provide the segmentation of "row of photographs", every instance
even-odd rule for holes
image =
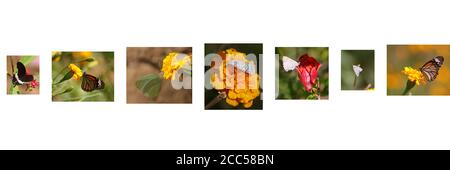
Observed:
[[[262,109],[263,103],[261,99],[262,89],[261,83],[263,66],[262,62],[263,44],[205,44],[204,65],[205,75],[205,109]],[[192,103],[192,47],[127,47],[127,103]],[[52,64],[52,101],[114,101],[114,52],[84,51],[53,51],[51,59]],[[387,95],[449,95],[450,91],[448,78],[450,76],[444,61],[444,56],[450,56],[450,45],[387,45]],[[275,47],[276,99],[302,99],[313,100],[328,99],[329,83],[329,47]],[[375,90],[375,77],[374,50],[341,50],[341,90]],[[7,56],[7,95],[24,94],[39,94],[39,56],[26,55]]]

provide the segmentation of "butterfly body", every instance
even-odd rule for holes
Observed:
[[[96,77],[92,75],[85,73],[83,73],[81,86],[82,90],[86,91],[87,92],[91,92],[95,90],[99,90],[104,89],[105,85],[103,81]]]
[[[18,61],[16,65],[17,69],[17,73],[15,73],[12,77],[12,81],[14,85],[21,85],[29,83],[34,80],[34,79],[33,75],[28,75],[25,67],[23,63],[19,62]]]
[[[424,74],[427,81],[430,82],[436,79],[438,74],[438,72],[441,66],[443,65],[444,59],[442,56],[439,56],[435,57],[431,60],[425,63],[420,69],[423,75]]]

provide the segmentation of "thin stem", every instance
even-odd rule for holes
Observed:
[[[357,82],[358,76],[355,75],[354,81],[353,84],[354,90],[358,89],[357,88]]]
[[[318,76],[317,78],[317,99],[320,100],[321,98],[321,96],[320,91],[321,93],[320,88],[320,80]]]
[[[402,95],[406,95],[410,90],[410,89],[405,88],[402,94]]]
[[[205,109],[209,109],[214,106],[218,103],[222,101],[222,100],[226,98],[226,93],[224,92],[219,92],[219,94],[205,106]]]
[[[411,81],[407,80],[407,83],[405,88],[402,94],[403,95],[405,95],[416,85],[414,81]]]

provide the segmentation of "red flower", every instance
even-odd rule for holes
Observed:
[[[33,88],[37,88],[35,87],[39,86],[39,82],[36,81],[36,80],[32,80],[34,81],[31,81],[30,86]]]
[[[313,85],[315,85],[318,74],[318,71],[321,65],[317,60],[312,57],[308,56],[308,54],[304,54],[298,59],[300,64],[298,65],[296,69],[298,73],[298,76],[306,91],[311,92]]]

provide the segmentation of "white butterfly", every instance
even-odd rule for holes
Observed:
[[[252,63],[254,62],[246,62],[238,60],[230,60],[227,62],[227,66],[235,67],[240,70],[249,74],[253,74],[256,73],[256,68],[255,64]]]
[[[286,72],[287,72],[295,69],[300,63],[286,56],[284,56],[282,57],[283,67]]]
[[[353,70],[356,76],[359,77],[361,71],[362,73],[363,69],[360,67],[359,63],[358,65],[353,65]]]

